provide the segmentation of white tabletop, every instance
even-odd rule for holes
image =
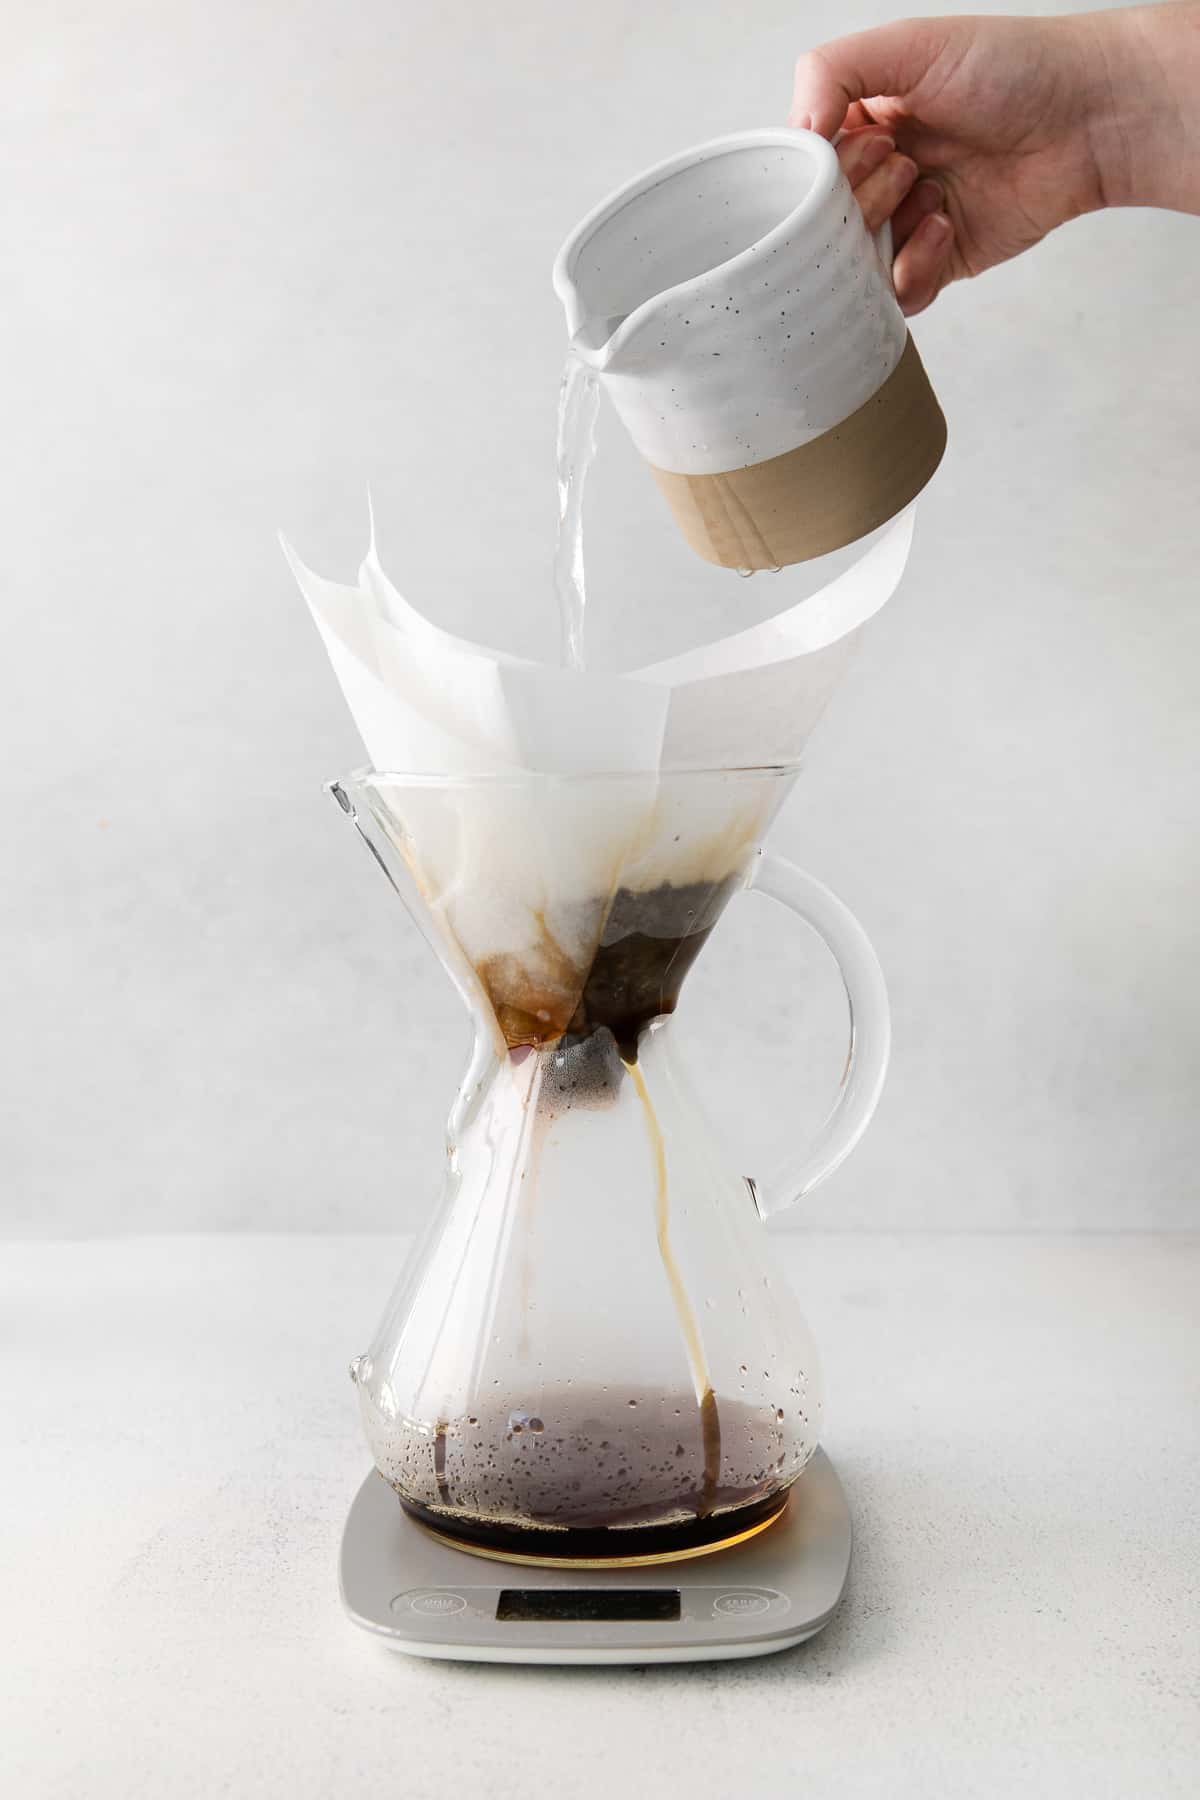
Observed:
[[[335,1584],[341,1519],[367,1464],[345,1365],[363,1345],[404,1252],[397,1239],[223,1237],[12,1245],[4,1253],[0,1412],[6,1507],[5,1633],[10,1667],[0,1688],[0,1762],[17,1765],[8,1791],[36,1797],[403,1794],[410,1800],[527,1800],[539,1794],[726,1800],[735,1793],[821,1797],[1194,1795],[1200,1758],[1197,1649],[1200,1488],[1196,1239],[1127,1236],[857,1235],[780,1236],[778,1242],[823,1349],[828,1398],[826,1442],[848,1489],[858,1533],[850,1589],[837,1620],[812,1644],[764,1661],[646,1669],[556,1670],[425,1663],[391,1655],[342,1619]]]

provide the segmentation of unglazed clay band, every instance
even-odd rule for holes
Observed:
[[[689,475],[651,468],[689,545],[704,559],[727,567],[757,569],[785,566],[825,554],[861,538],[900,512],[924,487],[942,459],[947,439],[946,422],[910,334],[898,365],[873,396],[840,424],[799,447],[762,462],[720,473]]]

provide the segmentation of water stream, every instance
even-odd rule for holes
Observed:
[[[573,353],[569,351],[560,385],[557,418],[556,460],[558,523],[554,568],[562,641],[562,660],[568,668],[583,670],[586,609],[586,585],[583,542],[583,500],[587,475],[595,453],[595,428],[600,402],[599,376]]]

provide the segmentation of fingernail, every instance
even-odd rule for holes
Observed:
[[[914,200],[922,213],[931,214],[942,210],[944,205],[944,192],[939,182],[930,178],[922,178],[916,185],[913,191]]]
[[[893,179],[898,182],[903,181],[910,184],[914,181],[918,173],[917,164],[910,158],[900,153],[891,159],[890,173]]]
[[[952,225],[947,213],[939,211],[931,214],[923,219],[918,229],[926,239],[936,245],[948,240],[952,233]]]

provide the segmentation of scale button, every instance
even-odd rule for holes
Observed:
[[[714,1613],[725,1616],[744,1617],[759,1615],[768,1611],[772,1603],[771,1598],[764,1593],[747,1590],[732,1590],[721,1594],[714,1600],[713,1607]]]
[[[395,1596],[390,1603],[392,1611],[411,1611],[425,1617],[448,1617],[464,1612],[469,1604],[463,1595],[447,1590],[427,1590],[403,1593]]]

